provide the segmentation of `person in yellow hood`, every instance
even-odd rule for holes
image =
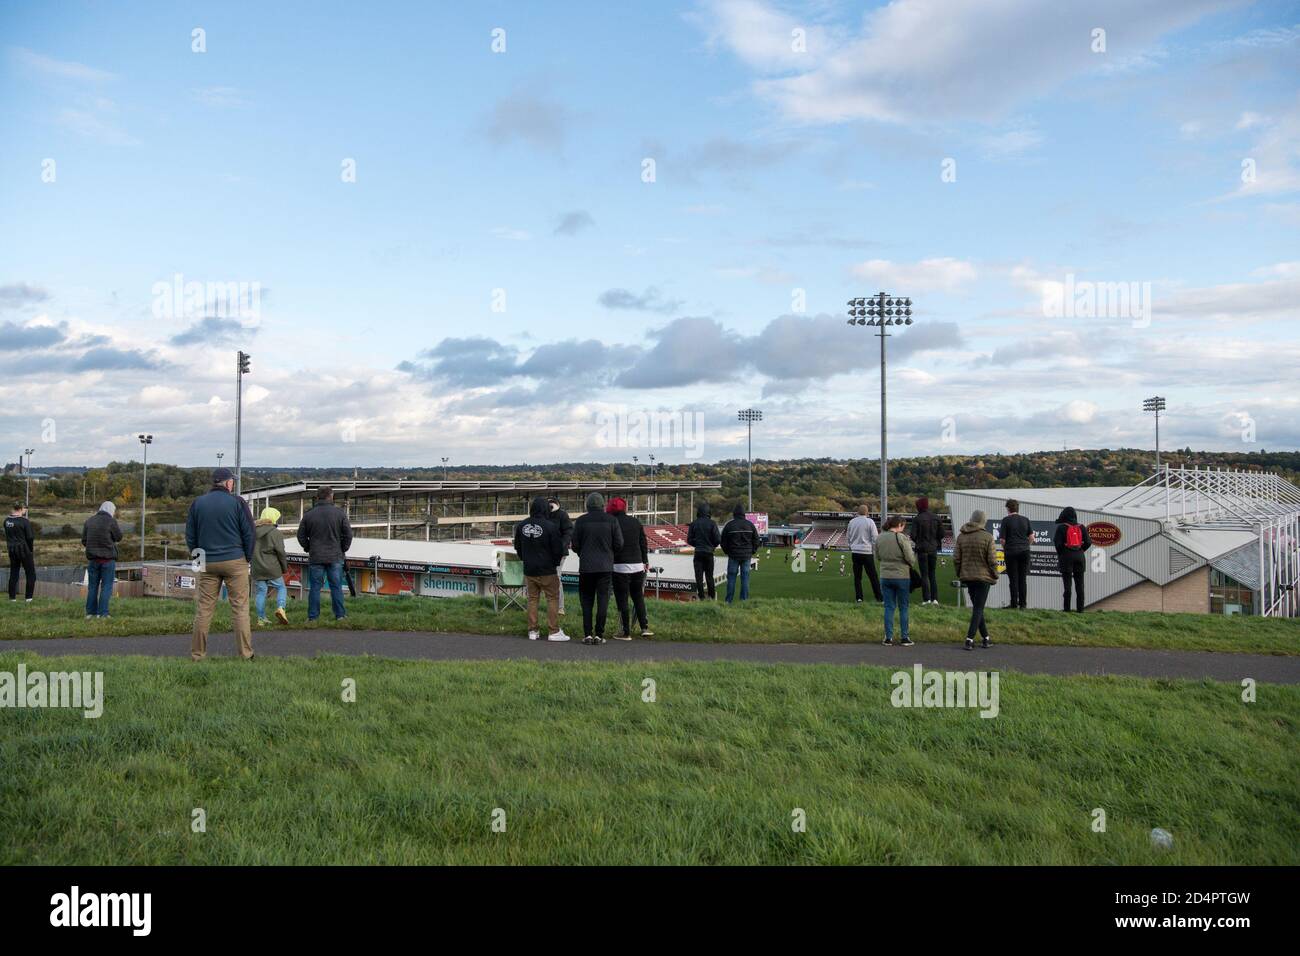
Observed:
[[[265,616],[265,606],[268,587],[273,584],[277,589],[277,606],[275,617],[279,623],[285,625],[289,623],[286,611],[287,591],[284,576],[288,569],[288,564],[283,535],[277,526],[281,513],[273,507],[266,507],[255,524],[255,543],[252,564],[252,575],[256,589],[255,603],[259,626],[269,626],[271,622]]]

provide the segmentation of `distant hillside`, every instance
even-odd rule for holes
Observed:
[[[1138,449],[1049,451],[1015,455],[943,456],[895,459],[890,462],[890,497],[895,507],[926,494],[938,504],[947,489],[1064,486],[1132,485],[1148,477],[1154,468],[1153,452]],[[768,512],[775,521],[786,521],[800,510],[845,510],[864,502],[877,506],[879,465],[876,459],[805,459],[778,461],[760,460],[754,462],[754,502],[756,510]],[[96,501],[108,498],[129,506],[139,500],[141,469],[139,462],[115,463],[47,481],[33,489],[34,504],[80,501],[83,494]],[[606,464],[576,462],[546,465],[465,466],[448,468],[450,479],[527,480],[626,479],[633,475],[632,463]],[[1300,485],[1300,452],[1196,452],[1186,449],[1162,453],[1162,461],[1175,465],[1272,471]],[[716,514],[746,500],[746,469],[743,459],[709,464],[668,464],[656,467],[656,477],[722,481],[722,492],[712,501]],[[150,462],[149,493],[155,507],[181,503],[207,489],[211,469],[184,469]],[[324,480],[353,478],[354,468],[244,468],[244,486],[252,487],[301,479]],[[440,479],[444,472],[440,465],[421,468],[376,467],[356,470],[356,477],[371,479]],[[1,478],[0,498],[21,497],[23,481],[13,478]],[[643,463],[636,472],[644,478],[649,472]]]

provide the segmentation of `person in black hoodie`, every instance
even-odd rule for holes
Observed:
[[[653,637],[653,632],[649,629],[644,594],[644,587],[648,564],[648,544],[644,528],[640,520],[627,513],[626,499],[615,497],[610,500],[607,511],[618,523],[623,540],[623,546],[615,553],[612,580],[614,594],[621,621],[621,631],[614,636],[619,640],[631,640],[629,603],[634,609],[644,638]]]
[[[579,555],[579,591],[584,623],[583,643],[595,645],[605,643],[604,635],[615,555],[622,550],[624,543],[620,526],[613,516],[604,512],[605,500],[600,494],[593,492],[586,497],[586,512],[574,522],[571,544],[572,551]],[[593,604],[596,608],[595,627],[592,620]]]
[[[694,548],[693,564],[696,584],[697,600],[703,600],[707,589],[707,595],[710,600],[716,600],[714,569],[715,550],[721,542],[721,535],[717,524],[711,517],[710,507],[706,502],[697,506],[697,516],[688,529],[687,544]]]
[[[916,499],[917,513],[911,521],[908,533],[912,540],[919,567],[919,574],[922,585],[922,605],[939,605],[936,574],[937,556],[943,536],[941,519],[929,509],[929,502],[927,496]]]
[[[549,512],[549,520],[556,524],[561,536],[565,557],[571,550],[574,523],[567,511],[562,508],[559,499],[551,496],[547,501]],[[565,613],[565,591],[562,578],[562,567],[556,571],[560,577],[558,597],[558,612],[562,617]]]
[[[17,601],[18,574],[21,570],[25,575],[25,600],[30,603],[33,599],[35,584],[34,537],[32,526],[25,514],[26,510],[22,503],[14,502],[12,514],[4,520],[4,529],[9,561],[9,571],[8,592],[10,601]]]
[[[740,577],[740,601],[748,600],[748,586],[750,571],[750,559],[760,546],[759,536],[756,527],[746,519],[743,507],[737,504],[733,510],[733,518],[723,528],[721,534],[723,551],[728,557],[726,603],[733,603],[737,573]]]
[[[529,518],[515,526],[513,541],[515,551],[523,562],[527,595],[527,615],[530,640],[539,640],[538,621],[539,602],[542,595],[546,596],[549,631],[547,641],[562,642],[570,640],[558,625],[558,594],[560,590],[558,569],[565,555],[563,541],[558,526],[548,518],[549,508],[547,500],[538,496],[531,501]]]
[[[1087,528],[1078,522],[1076,510],[1072,507],[1065,507],[1058,517],[1053,539],[1058,558],[1058,564],[1063,582],[1063,611],[1070,612],[1071,587],[1073,582],[1076,599],[1076,611],[1083,612],[1085,597],[1084,579],[1087,568],[1087,552],[1092,544]]]

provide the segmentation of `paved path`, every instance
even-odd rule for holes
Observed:
[[[775,664],[825,663],[847,665],[909,666],[918,662],[928,667],[961,670],[980,668],[1060,675],[1107,674],[1194,679],[1209,678],[1238,683],[1244,676],[1271,683],[1300,684],[1300,657],[1204,652],[1056,646],[1000,645],[968,652],[956,644],[918,644],[910,648],[887,647],[877,644],[752,644],[675,642],[652,640],[612,641],[594,648],[576,641],[556,644],[529,641],[521,637],[446,633],[331,630],[254,631],[254,647],[260,656],[314,656],[318,654],[371,655],[392,658],[442,660],[679,661],[725,660]],[[186,634],[132,637],[100,637],[0,641],[0,652],[24,650],[46,655],[108,654],[188,657],[190,637]],[[213,634],[209,640],[209,656],[233,655],[233,636]]]

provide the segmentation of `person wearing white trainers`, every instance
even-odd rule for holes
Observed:
[[[548,504],[545,498],[536,496],[531,503],[529,518],[515,526],[513,542],[516,553],[523,562],[527,595],[528,636],[530,640],[539,640],[538,618],[540,597],[544,594],[546,599],[549,632],[548,641],[568,641],[568,636],[563,633],[558,623],[560,580],[557,572],[565,553],[564,542],[558,525],[548,518]]]

